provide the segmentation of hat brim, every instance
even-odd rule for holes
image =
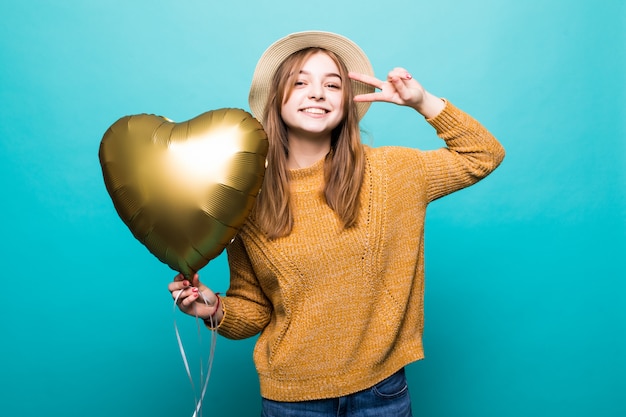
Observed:
[[[270,90],[272,78],[280,65],[287,57],[296,52],[311,47],[319,47],[331,51],[340,57],[349,71],[374,76],[373,68],[368,58],[361,48],[349,39],[335,33],[319,31],[306,31],[293,33],[277,41],[267,48],[259,60],[253,75],[249,96],[250,109],[255,118],[263,123],[263,116]],[[351,79],[354,95],[374,92],[374,87]],[[363,117],[370,106],[369,102],[356,102],[359,119]]]

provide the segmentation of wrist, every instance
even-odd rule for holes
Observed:
[[[437,116],[445,107],[445,102],[444,100],[425,91],[422,101],[414,106],[413,105],[414,109],[427,119],[431,119]]]
[[[209,305],[209,307],[213,307],[213,310],[207,318],[202,318],[206,325],[213,326],[216,324],[217,313],[220,311],[222,302],[219,293],[215,293],[216,298],[215,302],[211,305]]]

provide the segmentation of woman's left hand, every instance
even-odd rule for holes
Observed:
[[[349,73],[349,77],[354,80],[359,81],[372,86],[380,90],[376,92],[372,93],[358,95],[354,97],[354,102],[373,102],[377,101],[386,102],[412,107],[423,115],[428,118],[433,117],[439,113],[446,104],[440,99],[427,92],[421,84],[416,80],[412,76],[406,69],[400,68],[395,68],[388,73],[387,80],[383,81],[369,75],[352,72]]]

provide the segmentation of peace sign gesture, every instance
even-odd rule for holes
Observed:
[[[382,81],[375,77],[360,73],[350,72],[349,77],[354,80],[359,81],[372,86],[379,90],[381,90],[373,93],[361,94],[354,97],[354,102],[387,102],[412,107],[426,117],[431,118],[435,116],[445,107],[445,103],[440,99],[427,92],[421,84],[411,76],[407,70],[402,68],[395,68],[388,73],[387,81]]]

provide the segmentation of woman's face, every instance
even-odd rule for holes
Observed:
[[[312,55],[304,63],[292,86],[287,86],[286,92],[292,87],[290,95],[283,104],[281,110],[281,116],[291,135],[308,136],[330,136],[331,132],[340,123],[344,116],[343,103],[343,82],[349,82],[349,80],[341,80],[340,72],[334,61],[326,53],[320,52]]]

